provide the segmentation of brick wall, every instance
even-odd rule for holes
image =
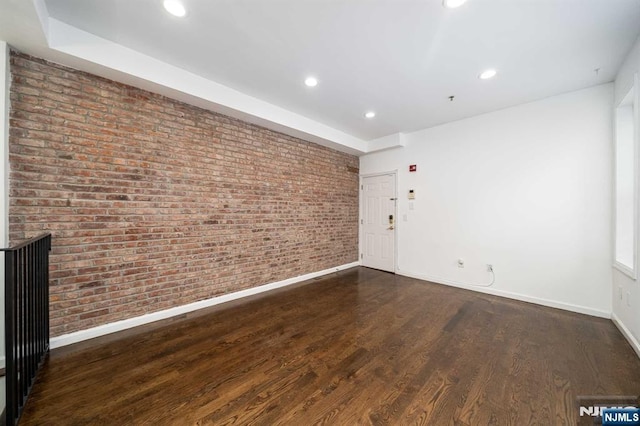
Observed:
[[[54,235],[51,263],[51,331],[54,336],[144,314],[352,262],[357,260],[358,204],[358,158],[122,84],[14,52],[11,56],[10,187],[10,239],[15,242],[49,230]]]

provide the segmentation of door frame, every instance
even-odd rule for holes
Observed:
[[[387,175],[394,175],[395,184],[393,189],[396,200],[394,208],[394,216],[395,220],[394,235],[393,274],[397,273],[398,269],[398,227],[400,222],[398,216],[398,168],[390,171],[364,174],[359,174],[359,208],[358,231],[359,240],[358,249],[358,261],[362,266],[363,248],[363,213],[364,207],[362,194],[363,188],[363,182],[365,178]]]

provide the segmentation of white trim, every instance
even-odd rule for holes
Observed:
[[[637,279],[637,275],[635,269],[629,268],[628,266],[621,263],[616,260],[614,260],[612,267],[624,274],[631,279],[635,281]],[[634,258],[638,258],[637,257],[634,253]]]
[[[50,340],[50,347],[53,349],[87,340],[142,325],[180,315],[190,312],[261,293],[287,286],[318,277],[343,270],[359,266],[359,262],[353,262],[351,263],[296,277],[235,292],[188,304],[164,310],[95,327],[55,337]]]
[[[603,318],[610,319],[612,314],[609,312],[582,306],[530,296],[495,289],[491,288],[467,285],[450,280],[403,271],[396,274],[434,283],[442,284],[488,294],[550,307],[564,310]]]
[[[640,126],[639,110],[640,104],[640,87],[638,81],[638,74],[635,72],[632,84],[621,101],[616,106],[614,110],[614,118],[613,177],[613,213],[612,217],[613,225],[613,264],[612,266],[635,281],[637,277],[638,261],[638,204],[639,200],[638,189],[638,174],[639,162],[638,157]],[[618,167],[618,145],[619,113],[619,109],[630,104],[633,112],[633,134],[632,138],[633,150],[633,233],[633,242],[632,265],[625,265],[617,260],[617,197],[618,177],[617,173]]]
[[[635,338],[631,332],[613,312],[611,315],[611,319],[616,326],[627,340],[631,346],[640,359],[640,342]]]

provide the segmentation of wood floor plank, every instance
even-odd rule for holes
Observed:
[[[640,395],[640,360],[611,321],[434,284],[364,268],[355,268],[305,283],[127,331],[53,352],[40,375],[21,419],[21,425],[61,424],[252,425],[305,425],[309,424],[378,425],[575,424],[578,419],[576,397],[594,395]]]

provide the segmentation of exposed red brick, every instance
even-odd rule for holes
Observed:
[[[11,54],[10,189],[10,237],[13,243],[49,230],[54,235],[51,262],[51,333],[55,336],[317,271],[357,260],[358,210],[358,161],[356,157],[154,94],[15,52]]]

